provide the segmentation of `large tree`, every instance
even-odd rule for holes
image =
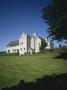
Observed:
[[[67,0],[53,0],[51,4],[49,4],[46,8],[45,6],[42,10],[43,16],[42,17],[46,22],[46,24],[47,22],[49,26],[48,31],[50,37],[54,40],[62,41],[63,40],[67,40]]]

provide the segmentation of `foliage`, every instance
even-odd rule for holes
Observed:
[[[16,53],[12,53],[0,52],[0,56],[18,56],[20,54]]]
[[[46,46],[47,46],[47,43],[45,42],[41,42],[40,51],[43,52],[44,51]]]
[[[53,52],[56,56],[56,58],[61,59],[67,60],[67,46],[62,46],[59,48],[55,48],[54,47]]]
[[[67,52],[67,46],[61,46],[61,49]]]
[[[53,39],[51,40],[56,40],[61,41],[65,39],[66,41],[67,39],[67,0],[53,0],[53,2],[46,7],[42,9],[43,17],[42,18],[47,21],[45,22],[48,23],[49,26],[48,30],[49,36]]]

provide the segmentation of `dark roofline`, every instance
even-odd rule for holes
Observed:
[[[15,46],[19,45],[19,40],[15,40],[17,41],[12,41],[9,43],[8,43],[7,47],[10,46]]]

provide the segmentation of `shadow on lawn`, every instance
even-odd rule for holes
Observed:
[[[40,79],[37,79],[36,82],[30,82],[28,83],[22,80],[21,79],[20,83],[14,86],[10,87],[3,88],[2,90],[67,90],[67,74],[64,74],[56,75],[55,74],[51,76],[45,76]]]
[[[54,58],[58,59],[62,59],[67,60],[67,52],[63,53],[61,53]]]

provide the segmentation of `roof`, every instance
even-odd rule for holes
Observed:
[[[40,39],[45,41],[45,39],[41,38],[43,37],[38,36]]]
[[[17,41],[11,41],[7,46],[7,47],[10,46],[15,46],[19,45],[19,40],[15,40]]]

